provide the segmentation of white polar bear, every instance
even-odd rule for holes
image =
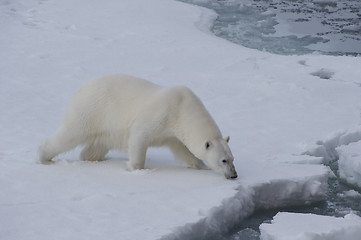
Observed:
[[[184,160],[193,168],[202,169],[208,168],[202,161],[206,162],[211,169],[221,173],[227,178],[238,178],[233,162],[234,158],[228,145],[229,137],[223,139],[220,130],[197,96],[189,89],[183,86],[169,87],[162,87],[141,79],[124,75],[114,75],[97,78],[86,83],[74,94],[68,107],[63,126],[40,146],[38,152],[38,161],[43,164],[52,163],[52,157],[81,145],[85,146],[81,154],[82,160],[99,161],[104,157],[110,149],[128,150],[129,159],[127,166],[128,170],[144,169],[147,148],[151,146],[168,146],[177,158]]]

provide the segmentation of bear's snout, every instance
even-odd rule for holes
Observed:
[[[236,179],[238,176],[236,171],[234,169],[234,172],[233,170],[231,174],[227,174],[224,176],[228,179]]]

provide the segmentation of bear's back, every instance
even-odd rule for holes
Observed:
[[[144,101],[148,97],[154,93],[161,88],[161,87],[148,81],[130,76],[124,75],[110,75],[97,78],[89,81],[83,84],[80,88],[74,95],[72,101],[77,103],[71,105],[93,105],[98,104],[103,107],[112,106],[112,104],[116,104],[117,108],[123,105],[131,104],[134,105],[136,101]]]
[[[110,128],[121,125],[127,125],[140,110],[149,99],[161,89],[161,87],[145,80],[125,75],[110,75],[90,80],[83,84],[73,96],[68,106],[65,122],[72,125],[75,123],[85,122],[93,128],[99,130],[105,128]],[[79,118],[84,119],[79,122]]]
[[[86,83],[79,89],[86,88],[86,91],[94,91],[101,92],[105,91],[107,93],[112,94],[112,96],[123,95],[129,95],[131,96],[135,94],[139,95],[140,94],[149,94],[161,87],[148,81],[138,78],[126,75],[108,75],[91,80]]]

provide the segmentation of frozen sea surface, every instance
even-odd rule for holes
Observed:
[[[304,54],[311,53],[315,51],[325,54],[340,55],[356,55],[361,54],[361,2],[357,0],[343,0],[339,1],[329,0],[288,0],[284,1],[250,0],[225,0],[221,1],[199,0],[184,0],[184,1],[200,5],[215,10],[218,16],[214,23],[212,30],[216,35],[247,47],[279,54]]]

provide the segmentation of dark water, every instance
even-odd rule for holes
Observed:
[[[219,15],[212,28],[215,35],[246,47],[283,55],[298,54],[296,55],[318,52],[323,54],[340,55],[350,55],[359,56],[361,53],[361,0],[341,0],[337,1],[333,0],[276,0],[272,1],[264,0],[182,0],[182,1],[199,5],[212,9]]]

